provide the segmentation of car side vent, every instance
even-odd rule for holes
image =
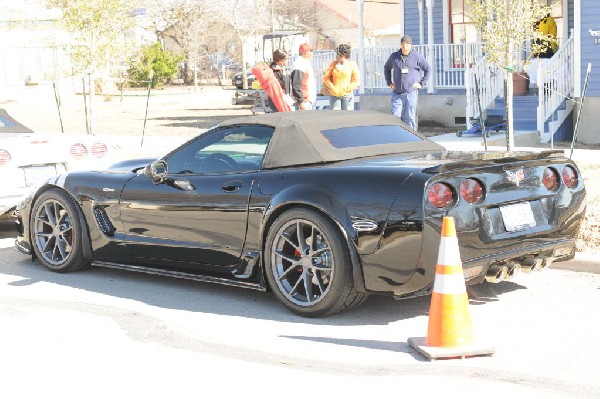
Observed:
[[[377,223],[369,220],[360,219],[362,220],[354,220],[352,225],[356,232],[369,232],[374,231],[378,227]]]
[[[103,233],[107,235],[112,236],[116,230],[116,229],[111,222],[105,210],[105,207],[100,206],[96,206],[94,209],[94,214],[99,227]]]

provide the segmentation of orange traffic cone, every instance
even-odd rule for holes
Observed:
[[[441,237],[429,315],[428,332],[426,338],[409,338],[409,344],[430,359],[462,357],[494,353],[494,348],[476,346],[470,314],[468,308],[468,300],[454,221],[453,217],[443,217]]]

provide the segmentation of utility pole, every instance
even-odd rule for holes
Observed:
[[[275,49],[275,39],[273,35],[275,31],[275,21],[274,6],[275,0],[271,0],[271,35],[272,33],[271,40],[271,53],[273,53]],[[263,58],[264,56],[264,47],[263,49]]]
[[[89,135],[95,135],[95,115],[94,111],[95,89],[95,79],[93,70],[89,70],[88,73],[89,95]]]

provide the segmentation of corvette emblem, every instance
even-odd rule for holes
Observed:
[[[508,177],[508,180],[512,182],[517,186],[519,186],[520,182],[524,180],[524,172],[523,168],[519,168],[521,169],[514,171],[507,170],[505,171]]]

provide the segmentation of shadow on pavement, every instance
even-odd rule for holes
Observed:
[[[161,121],[166,121],[161,126],[179,128],[190,128],[209,129],[226,120],[242,116],[238,114],[227,114],[229,115],[210,116],[204,117],[200,116],[182,117],[162,117],[152,118],[152,120]]]
[[[29,256],[19,254],[11,247],[0,248],[0,274],[20,277],[7,284],[13,287],[26,287],[42,282],[54,284],[141,302],[157,307],[180,310],[287,322],[310,323],[316,325],[384,325],[397,321],[427,315],[429,310],[430,296],[398,300],[388,296],[373,295],[361,306],[350,311],[322,318],[308,319],[293,314],[277,301],[272,293],[206,283],[96,267],[75,273],[61,274],[50,271],[37,262],[32,262]],[[506,282],[492,286],[491,284],[468,287],[471,303],[484,304],[491,301],[495,301],[498,296],[524,287],[513,283]],[[0,226],[0,239],[12,239],[15,235],[12,221],[1,221]]]

